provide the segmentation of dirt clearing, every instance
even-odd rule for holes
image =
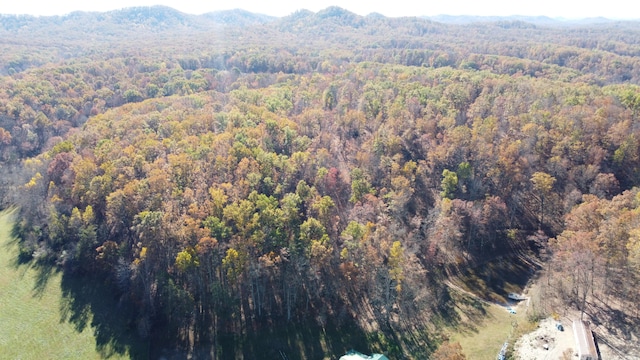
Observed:
[[[551,318],[547,318],[539,323],[538,328],[532,332],[524,335],[515,343],[515,349],[516,359],[524,360],[561,359],[565,350],[570,352],[572,358],[575,349],[574,340],[571,324],[567,323],[561,323],[565,331],[559,331],[555,325],[559,322]]]

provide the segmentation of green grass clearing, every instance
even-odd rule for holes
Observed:
[[[476,317],[470,318],[463,314],[465,326],[463,328],[453,329],[450,337],[450,341],[460,343],[465,354],[469,360],[491,360],[495,359],[504,342],[508,340],[511,343],[516,340],[515,336],[517,336],[519,327],[529,327],[526,315],[523,311],[518,311],[516,315],[509,314],[504,307],[497,305],[485,305],[486,314],[480,320]]]
[[[52,270],[46,277],[31,263],[21,264],[17,263],[18,253],[18,242],[11,237],[12,221],[12,213],[8,211],[0,212],[0,347],[3,359],[129,359],[128,353],[115,352],[107,346],[102,346],[98,349],[91,319],[92,314],[87,314],[87,321],[85,327],[63,320],[65,305],[61,288],[62,275]]]
[[[485,264],[482,268],[470,269],[454,283],[465,291],[475,294],[486,302],[481,301],[455,289],[451,290],[459,320],[447,329],[451,342],[459,342],[468,360],[492,360],[496,358],[505,341],[509,341],[510,346],[524,333],[532,331],[536,324],[529,321],[531,309],[527,307],[527,302],[523,301],[515,307],[517,314],[510,314],[505,306],[499,305],[506,303],[506,294],[510,292],[520,293],[525,285],[530,273],[531,265],[524,262],[512,262],[500,260],[495,262]]]

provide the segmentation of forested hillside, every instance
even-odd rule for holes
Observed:
[[[191,16],[168,8],[156,7],[45,18],[0,16],[0,201],[20,207],[21,260],[55,264],[67,274],[110,289],[118,301],[132,306],[129,325],[158,348],[178,348],[188,353],[209,347],[213,357],[234,358],[245,335],[271,333],[291,324],[322,329],[354,329],[378,336],[368,342],[397,358],[426,358],[443,341],[434,322],[453,311],[445,279],[499,258],[533,257],[564,277],[562,300],[584,310],[596,277],[605,282],[600,291],[637,314],[640,309],[637,288],[640,277],[640,235],[638,187],[640,180],[640,24],[636,22],[559,26],[507,21],[453,25],[417,18],[362,17],[334,7],[316,13],[301,11],[279,19],[239,11]],[[325,347],[300,358],[334,357],[346,349]],[[293,351],[288,344],[275,344],[268,356]]]

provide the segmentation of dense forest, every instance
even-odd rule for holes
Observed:
[[[139,337],[190,353],[211,346],[213,358],[236,358],[227,341],[293,324],[325,330],[342,328],[377,334],[384,350],[397,358],[427,358],[443,340],[434,324],[453,308],[445,279],[499,258],[531,258],[547,269],[563,302],[584,311],[587,303],[619,304],[637,317],[640,307],[640,149],[640,23],[556,24],[510,20],[449,24],[421,18],[388,18],[375,14],[364,17],[333,7],[317,12],[301,11],[279,19],[236,10],[193,16],[160,6],[101,13],[74,13],[60,17],[0,16],[0,202],[21,209],[15,232],[20,238],[21,260],[56,266],[67,275],[111,289]],[[635,322],[628,317],[622,330],[632,340]],[[274,359],[288,344],[278,344],[264,353]]]

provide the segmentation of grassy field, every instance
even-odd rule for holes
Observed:
[[[534,330],[537,324],[528,321],[529,310],[526,300],[515,306],[516,314],[510,314],[504,304],[506,300],[506,293],[511,292],[520,293],[527,281],[530,266],[522,263],[499,261],[501,262],[487,264],[477,271],[470,271],[460,278],[457,283],[458,289],[452,289],[452,295],[456,304],[456,310],[460,318],[449,330],[450,341],[460,343],[465,354],[469,360],[492,360],[496,358],[505,341],[511,345],[524,333]],[[491,279],[491,283],[487,283],[484,279]],[[469,294],[476,294],[479,298]]]
[[[516,340],[515,336],[519,335],[522,327],[530,327],[523,310],[514,315],[508,313],[504,307],[494,304],[485,306],[486,314],[480,319],[467,319],[467,322],[473,324],[473,326],[467,326],[452,332],[450,340],[453,342],[459,342],[461,345],[465,354],[469,360],[492,360],[496,358],[505,340],[511,343]]]
[[[86,326],[78,326],[78,322],[69,322],[64,319],[66,306],[61,287],[61,274],[51,271],[46,277],[31,264],[19,264],[17,260],[18,246],[16,240],[11,238],[11,212],[0,212],[0,340],[1,358],[6,359],[129,359],[127,351],[114,351],[107,346],[97,346],[91,319],[92,314],[87,313]]]

